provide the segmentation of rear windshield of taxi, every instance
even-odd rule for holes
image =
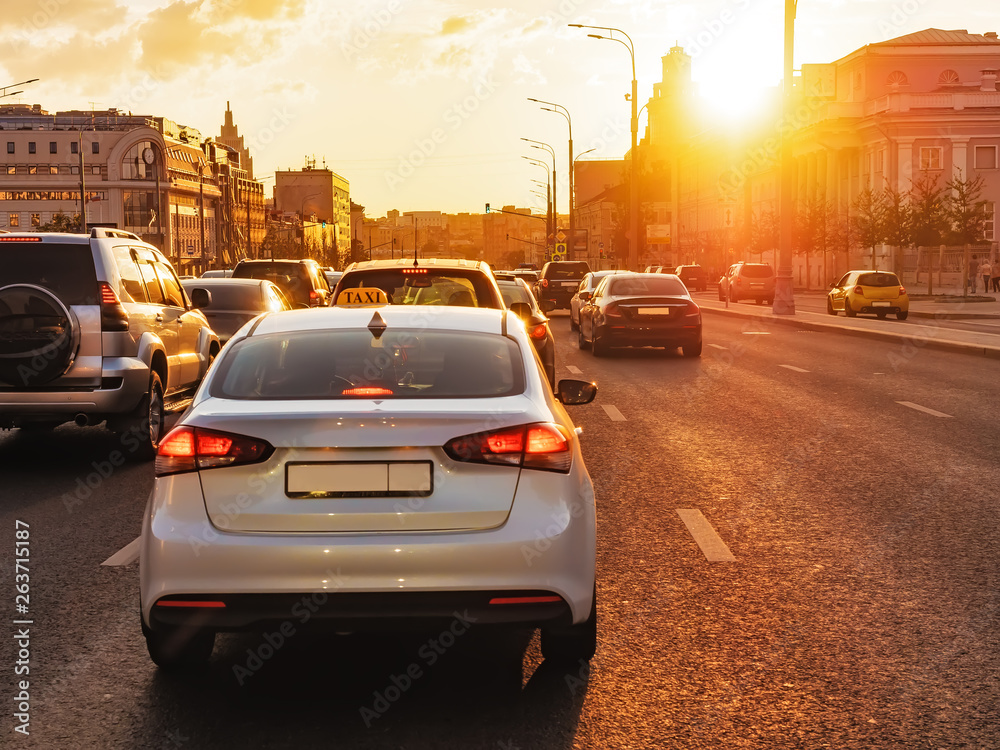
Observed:
[[[209,391],[213,397],[240,400],[389,399],[435,398],[488,398],[515,395],[524,392],[525,376],[519,348],[514,340],[494,334],[410,329],[386,330],[378,340],[366,330],[301,331],[253,336],[235,343],[224,356]]]
[[[544,276],[550,280],[578,280],[583,278],[591,270],[588,264],[584,262],[565,261],[563,262],[550,263],[544,271]]]
[[[608,295],[613,296],[680,296],[687,295],[687,291],[680,279],[672,278],[628,278],[624,279],[612,279],[609,283]]]
[[[866,273],[860,275],[857,283],[862,286],[877,287],[894,287],[900,285],[898,278],[894,273]]]
[[[461,269],[445,269],[437,270],[426,267],[408,269],[381,269],[361,270],[345,273],[338,283],[338,294],[345,289],[362,288],[380,288],[385,292],[391,304],[410,305],[434,305],[476,307],[502,309],[502,305],[490,278],[480,271],[468,271]]]
[[[765,278],[773,276],[773,270],[769,265],[753,264],[745,264],[741,269],[740,274],[745,277],[752,278]]]
[[[19,242],[18,241],[0,243],[0,287],[12,284],[31,284],[51,290],[65,305],[95,305],[99,303],[99,292],[91,247],[88,242],[76,243],[51,243],[32,241]]]

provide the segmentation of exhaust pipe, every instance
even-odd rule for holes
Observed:
[[[81,427],[89,425],[90,423],[89,417],[86,414],[80,413],[75,416],[74,421],[77,426]]]

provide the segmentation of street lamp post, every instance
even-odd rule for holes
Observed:
[[[547,237],[545,242],[549,242],[548,237],[554,234],[556,230],[557,220],[557,210],[553,199],[547,207],[546,224]],[[554,185],[548,182],[549,178],[549,174],[548,165],[541,161],[532,157],[522,156],[522,158],[540,167],[545,171],[547,183],[547,192],[554,196]]]
[[[615,41],[622,44],[629,50],[632,67],[631,114],[631,136],[632,140],[631,153],[630,186],[630,226],[631,240],[629,247],[628,267],[633,269],[638,267],[639,249],[639,216],[638,155],[638,130],[637,85],[635,62],[634,45],[630,37],[620,29],[612,27],[601,27],[578,24],[569,24],[570,27],[581,28],[587,28],[606,31],[610,34],[617,32],[623,35],[627,41],[610,36],[606,36],[598,34],[587,34],[592,38]],[[796,0],[786,0],[786,2],[793,2]]]
[[[793,167],[791,135],[783,127],[780,146],[779,241],[779,257],[772,311],[776,314],[795,314],[792,271],[793,215],[794,205],[795,175]],[[797,0],[785,0],[784,33],[784,50],[783,121],[786,125],[791,119],[793,108],[793,57],[795,13]]]
[[[562,105],[529,97],[528,100],[544,105],[542,109],[559,113],[566,118],[568,125],[568,159],[569,181],[569,197],[568,204],[569,214],[570,248],[575,240],[574,193],[574,169],[573,142],[571,117],[567,108]]]
[[[551,200],[550,211],[550,224],[547,228],[547,233],[553,236],[556,231],[558,222],[557,215],[557,179],[555,150],[552,146],[546,143],[539,141],[522,137],[521,139],[532,144],[532,148],[544,149],[548,150],[552,158]],[[546,242],[550,242],[547,236]]]

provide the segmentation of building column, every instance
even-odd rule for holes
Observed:
[[[829,193],[828,186],[828,164],[829,152],[825,148],[817,154],[816,198],[824,204],[828,198]]]

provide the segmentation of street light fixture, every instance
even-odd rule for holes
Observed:
[[[556,103],[528,97],[528,100],[543,105],[542,109],[548,111],[556,112],[564,116],[567,120],[569,135],[568,141],[569,199],[568,205],[569,211],[569,224],[571,243],[575,240],[575,236],[574,230],[575,224],[573,199],[574,191],[574,177],[573,166],[574,162],[573,151],[572,122],[570,114],[567,108],[562,105]]]
[[[639,211],[638,178],[638,131],[637,86],[634,45],[629,35],[620,29],[612,27],[602,27],[579,24],[568,24],[569,27],[591,29],[608,32],[608,36],[597,34],[587,34],[590,38],[615,41],[622,44],[629,50],[632,67],[631,116],[631,128],[632,144],[631,148],[630,221],[630,230],[632,237],[629,247],[629,267],[634,268],[638,267],[639,249],[638,215]],[[625,40],[619,39],[611,35],[615,32],[625,36]],[[786,0],[787,3],[795,0]]]
[[[553,147],[547,143],[522,137],[521,139],[531,144],[533,148],[543,149],[548,150],[552,158],[551,202],[551,227],[548,227],[550,233],[554,234],[557,229],[558,220],[557,185],[556,160],[555,151]]]
[[[34,78],[6,86],[0,88],[0,98],[17,95],[23,93],[23,90],[8,92],[7,89],[36,82],[41,79]]]
[[[549,242],[548,237],[554,234],[556,230],[557,218],[557,213],[554,201],[554,184],[549,181],[549,174],[548,165],[540,160],[532,157],[522,155],[522,158],[540,167],[545,171],[547,183],[547,191],[548,195],[547,200],[546,229],[546,242]]]

